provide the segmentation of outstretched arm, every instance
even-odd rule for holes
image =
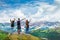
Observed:
[[[23,18],[22,20],[21,18],[21,21],[25,19],[27,18]]]
[[[15,22],[15,17],[14,20]]]
[[[30,24],[31,20],[31,18],[29,22]]]
[[[11,23],[11,18],[10,21]]]

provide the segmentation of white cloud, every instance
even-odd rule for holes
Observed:
[[[30,14],[28,18],[29,19],[33,20],[31,22],[44,21],[60,21],[60,9],[59,5],[53,4],[54,5],[50,5],[46,3],[45,3],[38,2],[33,5],[35,6],[31,5],[29,7],[29,4],[27,4],[23,6],[22,6],[18,9],[10,9],[4,10],[1,12],[0,13],[1,13],[0,16],[0,22],[9,21],[10,18],[14,18],[15,16],[16,20],[19,16],[21,18],[25,17],[25,19],[28,15],[29,14]],[[38,6],[35,5],[40,5]],[[26,13],[28,14],[25,14]],[[33,13],[35,14],[32,14]],[[4,17],[1,17],[2,16]]]
[[[13,10],[10,14],[13,16],[17,18],[22,18],[26,16],[20,11],[22,10],[18,9],[17,10]],[[11,13],[12,13],[13,14],[11,14]]]
[[[56,0],[54,1],[60,4],[60,0]]]
[[[25,18],[25,15],[21,12],[20,8],[18,11],[18,9],[14,10],[8,9],[9,10],[4,10],[0,12],[0,22],[10,22],[10,19],[14,18],[18,19],[16,18],[22,18],[20,19]]]
[[[56,10],[57,6],[47,4],[41,3],[43,4],[39,6],[38,11],[34,16],[33,14],[30,18],[34,21],[32,22],[43,21],[56,21],[57,19],[57,22],[60,17],[58,12],[58,14],[56,13],[57,11]],[[56,16],[56,14],[58,16],[58,20]],[[57,10],[58,10],[58,9],[57,8]]]
[[[36,5],[40,5],[36,7],[38,7],[38,10],[35,14],[31,15],[33,14],[29,15],[30,17],[28,18],[32,20],[32,22],[45,21],[59,21],[60,19],[60,15],[59,17],[60,13],[59,10],[60,12],[59,8],[60,10],[59,5],[53,4],[54,5],[50,5],[46,3],[45,3],[38,2],[34,4]],[[29,9],[30,8],[26,9],[29,10]],[[28,7],[29,7],[29,6],[28,5]],[[33,8],[33,7],[32,6],[32,8]],[[23,9],[24,11],[24,8]],[[32,10],[32,9],[31,8],[31,10]],[[27,11],[26,10],[26,12],[27,12]],[[31,11],[30,12],[31,14]]]

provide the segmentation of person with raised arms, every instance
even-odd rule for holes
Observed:
[[[13,32],[14,26],[15,18],[12,20],[10,18],[11,26],[11,35]]]
[[[26,33],[29,33],[29,24],[31,20],[29,22],[28,19],[26,19]]]
[[[26,18],[24,18],[20,20],[20,18],[18,18],[17,22],[17,26],[18,34],[20,34],[21,30],[21,21],[25,19]]]

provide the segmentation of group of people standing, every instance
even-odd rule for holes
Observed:
[[[21,31],[21,22],[20,18],[18,18],[17,23],[17,31],[19,35]],[[28,33],[29,29],[29,21],[27,19],[25,24],[26,26],[26,33]],[[11,20],[10,18],[11,25],[11,29],[13,32],[14,27],[15,19],[14,17],[14,20]],[[26,18],[22,19],[23,20]]]

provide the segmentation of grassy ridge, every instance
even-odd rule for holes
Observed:
[[[9,38],[11,40],[42,40],[40,38],[33,36],[29,34],[30,35],[23,34],[17,35],[19,34],[12,34],[14,35],[10,35]]]
[[[32,31],[30,34],[35,36],[43,38],[47,38],[49,40],[60,40],[60,32],[59,32],[54,29],[43,30],[37,29],[39,30]]]
[[[23,34],[25,33],[19,34],[13,34],[8,36],[8,33],[3,31],[0,31],[0,40],[42,40],[40,38],[33,36],[29,34]]]
[[[4,40],[8,35],[7,36],[8,33],[0,30],[0,40]]]
[[[43,30],[37,29],[39,30],[35,30],[33,31],[29,34],[25,34],[23,33],[18,35],[18,34],[9,35],[8,37],[8,33],[3,31],[0,31],[0,40],[43,40],[40,38],[47,38],[49,40],[60,40],[60,30],[51,29]]]

